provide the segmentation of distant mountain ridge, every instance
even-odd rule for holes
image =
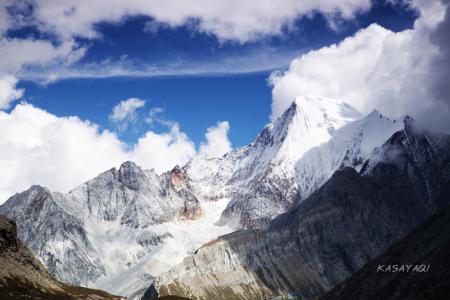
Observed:
[[[51,192],[43,187],[35,186],[12,197],[0,207],[0,212],[17,221],[21,238],[57,278],[65,282],[104,289],[115,294],[128,296],[132,299],[141,297],[156,276],[162,276],[202,245],[222,235],[241,229],[267,229],[274,224],[273,218],[302,206],[305,201],[337,171],[350,166],[365,175],[375,171],[376,161],[386,160],[381,150],[386,141],[406,129],[409,119],[392,120],[375,111],[363,118],[357,111],[347,105],[331,99],[303,97],[296,99],[283,115],[263,129],[253,143],[230,152],[219,158],[207,158],[196,157],[187,164],[160,175],[151,170],[144,170],[131,162],[125,162],[117,169],[113,168],[82,184],[66,194]],[[415,153],[421,149],[409,149]]]

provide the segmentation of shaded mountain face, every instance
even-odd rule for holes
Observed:
[[[435,135],[416,129],[412,120],[405,117],[404,129],[394,134],[370,159],[366,160],[359,172],[347,166],[338,171],[321,187],[306,199],[299,202],[289,213],[283,214],[272,221],[268,230],[239,231],[219,238],[201,247],[195,254],[188,257],[181,264],[157,278],[151,290],[160,295],[176,295],[202,299],[258,299],[277,296],[307,299],[314,299],[349,277],[371,259],[377,256],[427,218],[434,210],[450,205],[450,137],[446,135]]]
[[[450,207],[434,214],[411,233],[397,242],[384,253],[364,266],[350,278],[335,287],[320,299],[325,300],[366,299],[381,300],[390,299],[394,300],[445,299],[450,299]]]
[[[5,217],[0,215],[0,299],[6,299],[79,299],[94,299],[98,300],[103,299],[124,299],[121,297],[114,296],[102,291],[66,285],[54,279],[41,263],[34,256],[30,250],[17,239],[17,227],[15,222]]]

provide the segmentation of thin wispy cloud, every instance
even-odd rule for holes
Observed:
[[[164,109],[160,107],[153,107],[148,113],[144,120],[150,127],[154,126],[155,124],[164,122],[164,119],[162,119],[161,115],[164,111]]]
[[[20,77],[26,80],[30,80],[43,84],[49,84],[56,81],[66,79],[89,78],[132,77],[188,76],[215,75],[226,75],[265,72],[287,67],[292,60],[301,53],[302,49],[297,49],[278,51],[276,49],[268,47],[263,47],[238,55],[225,55],[217,57],[211,57],[200,60],[193,60],[163,61],[155,64],[144,62],[140,62],[124,57],[118,60],[105,59],[99,62],[83,63],[76,64],[69,66],[62,66],[38,68],[29,68],[20,72]]]
[[[141,108],[145,105],[145,100],[137,98],[130,98],[125,100],[124,100],[117,104],[113,109],[110,115],[108,116],[109,120],[116,124],[119,130],[123,131],[127,129],[129,125],[135,123],[137,120],[137,110]]]

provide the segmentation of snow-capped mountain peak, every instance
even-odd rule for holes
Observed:
[[[140,183],[145,182],[147,179],[145,174],[141,168],[137,166],[134,162],[128,161],[123,163],[122,163],[119,169],[118,173],[120,182],[129,189],[137,191],[140,187]]]
[[[303,96],[296,98],[282,116],[275,120],[271,126],[271,131],[274,141],[280,141],[284,143],[280,148],[282,157],[290,157],[293,161],[301,157],[309,150],[328,141],[339,128],[348,123],[356,120],[362,117],[361,113],[347,104],[330,98]]]
[[[280,117],[264,128],[253,144],[226,154],[219,169],[231,170],[228,181],[210,190],[227,191],[231,200],[223,215],[222,223],[233,223],[235,227],[264,227],[273,216],[289,209],[294,202],[303,200],[322,184],[337,170],[347,165],[360,170],[364,161],[372,155],[373,151],[395,132],[403,128],[403,122],[384,117],[376,110],[362,119],[360,113],[349,105],[333,99],[316,97],[298,97]],[[235,167],[221,167],[230,164]]]
[[[344,102],[330,98],[306,96],[296,97],[292,104],[301,115],[305,118],[318,122],[318,124],[327,127],[333,127],[336,129],[349,122],[362,117],[361,113],[359,112],[351,106]]]

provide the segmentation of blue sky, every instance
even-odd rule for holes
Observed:
[[[202,75],[198,76],[169,76],[142,78],[128,78],[124,77],[95,79],[75,79],[59,81],[47,86],[43,86],[32,82],[24,82],[19,85],[25,88],[28,94],[26,101],[60,116],[76,115],[83,119],[89,120],[112,130],[116,130],[116,125],[107,119],[112,107],[121,101],[130,97],[136,97],[147,101],[145,107],[139,111],[139,117],[143,120],[147,112],[154,107],[164,108],[163,117],[168,120],[174,120],[179,123],[181,128],[198,144],[203,140],[206,129],[219,121],[228,120],[231,126],[229,136],[234,146],[244,145],[251,142],[265,124],[269,122],[271,95],[266,80],[269,75],[268,71],[259,73],[219,76]],[[117,132],[121,137],[131,143],[144,132],[149,129],[159,132],[166,130],[165,126],[158,124],[151,126],[143,122],[139,122],[124,132]]]
[[[236,41],[220,41],[215,35],[193,31],[190,25],[172,28],[163,26],[153,31],[145,30],[147,22],[153,22],[151,17],[132,17],[118,23],[104,22],[95,25],[101,35],[99,39],[77,38],[78,42],[88,47],[84,57],[64,72],[80,72],[47,84],[42,84],[43,78],[34,78],[40,67],[17,85],[27,91],[24,100],[59,116],[75,115],[93,122],[104,128],[116,131],[116,126],[107,119],[113,106],[125,99],[135,97],[146,100],[145,108],[139,110],[139,118],[143,119],[146,112],[153,107],[164,107],[164,118],[176,121],[197,145],[202,141],[206,128],[221,120],[228,120],[231,126],[229,137],[233,146],[241,146],[251,142],[264,125],[269,122],[271,98],[271,88],[267,81],[271,71],[286,68],[292,59],[302,53],[337,42],[372,23],[376,23],[394,31],[400,31],[412,27],[416,12],[401,5],[393,5],[382,2],[376,4],[367,12],[360,14],[350,21],[342,21],[337,29],[332,29],[321,13],[296,21],[293,27],[282,34],[244,43]],[[149,128],[158,132],[166,130],[161,124],[150,126],[142,122],[138,122],[126,131],[118,131],[119,136],[128,143],[133,143]],[[30,26],[9,32],[10,37],[41,37],[45,35]],[[123,65],[131,74],[111,77],[111,73],[100,66]]]
[[[16,1],[0,1],[0,179],[0,202],[35,183],[64,192],[112,167],[118,167],[123,161],[132,160],[144,168],[152,168],[161,173],[177,165],[183,165],[196,156],[219,157],[232,149],[251,143],[264,126],[283,112],[295,97],[305,95],[334,98],[366,113],[376,109],[393,118],[408,114],[427,128],[450,132],[450,92],[448,88],[450,47],[448,40],[450,8],[445,1],[398,0],[375,1],[369,0],[179,0],[149,1],[94,0],[88,1],[62,0]]]

